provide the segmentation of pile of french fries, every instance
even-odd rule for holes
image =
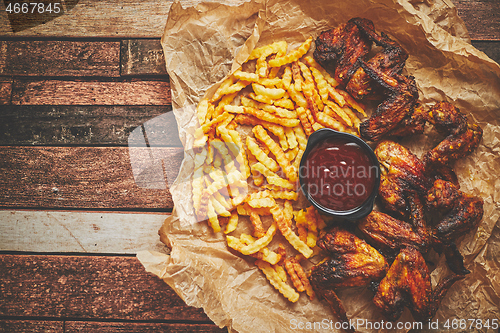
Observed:
[[[300,262],[314,255],[319,231],[326,225],[314,207],[300,207],[298,185],[299,165],[307,144],[307,138],[316,130],[325,127],[358,135],[360,119],[358,113],[366,117],[363,106],[355,102],[349,94],[336,88],[338,84],[312,57],[307,55],[312,42],[310,37],[296,49],[287,53],[288,43],[281,41],[254,49],[243,66],[222,82],[213,95],[202,100],[197,107],[197,115],[200,126],[195,133],[194,149],[195,155],[192,185],[194,211],[199,221],[207,221],[215,233],[223,232],[226,236],[228,246],[244,255],[256,258],[255,264],[259,267],[273,286],[291,302],[299,300],[299,292],[305,292],[312,300],[314,293]],[[284,238],[293,248],[294,254],[288,255],[284,244],[271,244],[278,230]],[[252,230],[251,234],[241,232],[240,225],[245,225],[244,230]]]

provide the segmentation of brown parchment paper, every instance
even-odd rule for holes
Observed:
[[[252,332],[338,331],[330,326],[337,321],[325,304],[317,300],[310,302],[304,294],[296,304],[288,303],[270,284],[253,264],[228,251],[223,235],[213,233],[205,223],[196,223],[192,210],[190,181],[193,167],[193,136],[197,123],[194,107],[202,97],[213,92],[224,77],[239,67],[254,47],[284,38],[293,49],[304,40],[358,16],[372,19],[378,32],[384,31],[398,41],[410,54],[405,71],[416,78],[422,104],[427,107],[441,100],[451,101],[484,129],[483,141],[474,154],[459,161],[456,168],[462,190],[484,198],[484,217],[477,231],[463,237],[458,246],[465,258],[466,266],[472,273],[452,287],[443,301],[434,319],[442,324],[448,319],[500,319],[500,176],[500,66],[472,46],[465,26],[448,0],[409,1],[405,0],[334,0],[300,1],[260,0],[233,4],[202,3],[195,7],[183,8],[177,1],[172,5],[162,40],[172,91],[172,103],[185,153],[179,176],[170,188],[175,206],[172,216],[167,219],[159,232],[160,238],[171,250],[169,255],[148,251],[137,253],[147,271],[154,273],[171,286],[188,305],[202,308],[217,325],[228,327],[229,331]],[[361,332],[387,331],[382,329],[368,329],[365,322],[380,323],[383,319],[371,303],[372,292],[365,288],[351,288],[338,291],[350,319],[366,321],[356,328]],[[405,139],[401,142],[419,156],[439,142],[431,128],[427,128],[424,134]],[[435,254],[432,276],[434,285],[449,272],[443,259]],[[403,323],[412,323],[410,312],[406,309],[399,321]]]

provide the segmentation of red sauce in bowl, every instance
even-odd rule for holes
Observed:
[[[361,206],[371,195],[375,185],[377,177],[378,167],[374,165],[365,149],[356,143],[344,138],[334,138],[330,137],[316,145],[310,152],[305,163],[300,171],[303,178],[306,189],[312,199],[318,204],[332,210],[339,211],[347,211]]]

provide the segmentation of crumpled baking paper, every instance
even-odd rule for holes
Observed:
[[[336,0],[298,1],[259,0],[229,5],[210,2],[184,9],[177,1],[172,5],[162,40],[167,69],[171,82],[173,108],[185,150],[185,156],[178,178],[170,189],[175,203],[174,211],[159,231],[161,241],[171,249],[170,256],[146,250],[137,254],[147,271],[163,278],[189,306],[202,307],[214,323],[233,332],[262,332],[335,331],[336,318],[331,314],[327,305],[316,299],[310,302],[304,294],[295,305],[287,301],[271,286],[253,263],[229,251],[223,235],[213,233],[206,223],[196,223],[192,210],[190,181],[193,167],[193,136],[197,123],[194,109],[201,98],[214,92],[224,77],[238,68],[254,47],[282,39],[289,43],[289,48],[295,48],[309,36],[317,37],[322,31],[335,27],[353,17],[364,17],[373,21],[378,32],[383,31],[399,42],[410,55],[404,72],[415,77],[423,106],[428,107],[441,100],[451,101],[484,129],[483,140],[476,152],[457,162],[455,167],[463,191],[481,196],[484,200],[484,218],[476,232],[464,236],[459,245],[471,274],[450,289],[432,322],[423,324],[423,331],[435,331],[437,321],[442,329],[448,319],[449,332],[463,331],[459,324],[466,320],[468,331],[494,332],[472,324],[472,319],[489,320],[500,318],[500,222],[500,123],[500,66],[472,46],[465,26],[449,0],[354,0],[350,1]],[[407,309],[399,320],[404,326],[400,329],[387,330],[386,322],[371,302],[372,292],[366,288],[347,288],[337,291],[356,329],[361,332],[407,332],[413,320]],[[419,156],[436,145],[441,139],[428,127],[424,134],[405,139],[401,143]],[[449,272],[442,257],[434,255],[431,267],[433,286]]]

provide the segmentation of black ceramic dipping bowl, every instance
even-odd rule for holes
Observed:
[[[372,211],[375,199],[378,192],[380,181],[380,168],[378,160],[372,149],[365,141],[354,135],[347,133],[340,132],[327,128],[323,128],[310,135],[306,149],[301,160],[299,172],[299,178],[301,189],[305,196],[313,205],[317,209],[322,213],[332,217],[337,217],[352,221],[360,219],[366,216]],[[311,187],[312,182],[321,180],[313,175],[315,173],[310,173],[311,169],[318,168],[316,161],[312,158],[323,158],[328,155],[328,151],[318,149],[322,149],[332,142],[343,144],[348,148],[351,146],[356,148],[352,150],[354,155],[365,154],[359,157],[370,165],[371,175],[370,183],[371,190],[364,192],[363,196],[352,200],[364,200],[354,207],[350,207],[346,209],[332,208],[335,204],[327,206],[318,202],[319,201],[325,202],[331,198],[326,198],[324,193],[319,197],[312,193]],[[337,195],[335,199],[341,200],[350,199],[345,197],[347,192],[340,191],[341,187],[335,187],[345,185],[345,177],[343,183],[339,182],[329,184],[329,191],[326,195]],[[330,175],[331,165],[322,165],[324,173],[326,168]],[[351,165],[355,171],[356,164]],[[329,148],[328,150],[335,149],[340,150],[337,148]],[[351,189],[352,194],[356,192]],[[331,190],[333,186],[334,191]]]

